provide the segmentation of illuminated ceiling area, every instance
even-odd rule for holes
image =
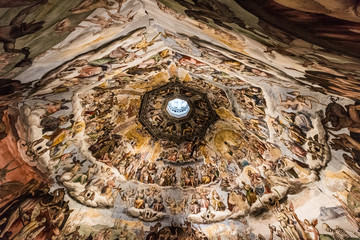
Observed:
[[[167,239],[340,240],[360,238],[360,34],[359,2],[354,0],[304,0],[300,1],[266,0],[86,0],[0,0],[0,115],[0,239],[66,240]]]
[[[169,115],[173,116],[171,117],[179,118],[186,117],[191,109],[186,100],[176,98],[174,99],[169,101],[167,105],[166,109]]]

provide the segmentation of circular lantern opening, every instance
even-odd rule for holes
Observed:
[[[168,104],[166,108],[167,112],[173,117],[178,118],[186,117],[190,110],[190,106],[189,106],[188,102],[182,99],[177,98],[168,102]]]

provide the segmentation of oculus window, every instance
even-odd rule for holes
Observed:
[[[167,108],[166,109],[169,114],[173,117],[178,118],[186,117],[190,110],[190,106],[189,106],[187,101],[177,98],[168,102]]]

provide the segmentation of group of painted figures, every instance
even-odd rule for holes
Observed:
[[[64,201],[65,189],[61,188],[55,190],[51,192],[48,186],[34,179],[30,181],[19,191],[14,200],[2,206],[0,210],[1,217],[0,228],[0,239],[8,240],[11,239],[57,239],[61,231],[64,227],[69,215],[73,210],[69,210],[68,201]]]
[[[53,100],[46,104],[36,105],[36,109],[43,109],[40,123],[43,139],[23,143],[27,155],[32,163],[48,153],[50,160],[49,168],[58,169],[57,181],[65,187],[70,195],[82,204],[94,207],[115,207],[118,198],[127,206],[126,213],[145,221],[155,221],[163,219],[169,214],[186,215],[188,220],[194,223],[207,223],[221,221],[227,218],[246,217],[249,213],[266,210],[266,205],[285,198],[288,192],[296,192],[311,181],[319,168],[327,161],[327,150],[322,134],[308,134],[313,127],[312,119],[306,110],[310,110],[315,100],[297,93],[290,93],[286,100],[280,99],[279,106],[283,108],[280,116],[265,118],[266,103],[260,88],[240,86],[233,94],[239,107],[232,109],[230,102],[220,89],[215,89],[212,98],[217,98],[213,106],[218,112],[220,120],[209,129],[206,138],[183,143],[180,151],[176,151],[177,145],[167,141],[154,141],[150,135],[137,121],[141,93],[132,91],[129,76],[118,78],[107,86],[96,87],[85,93],[80,94],[79,104],[82,108],[81,116],[75,119],[74,114],[61,114],[62,110],[67,112],[69,100]],[[347,110],[335,101],[329,104],[321,121],[330,134],[333,149],[348,152],[351,156],[343,154],[347,164],[357,172],[359,144],[356,136],[359,120],[357,105],[349,106]],[[301,230],[297,236],[291,224],[295,216],[285,209],[274,209],[279,216],[281,228],[275,232],[275,227],[270,228],[271,232],[284,239],[295,237],[301,240],[300,234],[315,234],[315,226],[307,221],[296,220]],[[75,142],[78,135],[84,136],[83,146],[87,147],[89,155],[70,146]],[[184,194],[175,199],[170,195],[170,191],[179,188],[184,189]],[[203,82],[198,88],[205,92],[215,88],[213,84]],[[283,155],[281,148],[282,143],[293,153],[293,157]],[[282,141],[275,143],[265,141],[270,137],[271,133]],[[235,118],[225,118],[222,111],[231,111]],[[243,110],[247,115],[247,119],[235,120]],[[334,133],[344,128],[348,128],[350,135]],[[139,187],[135,190],[131,185],[136,183]],[[194,77],[194,84],[202,81]],[[220,105],[218,101],[229,101]]]
[[[0,207],[0,239],[93,239],[172,239],[206,239],[205,235],[193,224],[206,224],[232,220],[246,222],[246,217],[268,211],[273,213],[278,222],[269,226],[270,238],[318,240],[323,239],[349,239],[358,237],[358,232],[347,232],[339,226],[330,226],[324,222],[320,228],[328,234],[320,234],[317,220],[299,219],[292,204],[285,206],[287,195],[301,192],[306,185],[318,179],[320,170],[328,163],[331,149],[340,152],[347,166],[360,174],[360,106],[358,102],[344,107],[334,99],[325,107],[314,97],[303,95],[297,91],[287,91],[275,97],[274,104],[267,100],[262,88],[253,86],[228,74],[236,72],[264,78],[271,76],[255,67],[251,68],[221,55],[220,65],[229,73],[219,71],[196,59],[166,49],[156,54],[142,64],[129,68],[124,72],[116,72],[117,68],[139,57],[136,53],[154,44],[160,33],[149,42],[144,34],[139,42],[127,47],[118,47],[105,56],[96,60],[79,59],[71,62],[53,76],[43,81],[42,93],[27,102],[21,104],[23,124],[33,135],[26,140],[21,139],[18,144],[27,163],[52,174],[58,188],[51,191],[48,187],[34,181],[23,186],[14,182],[1,182],[19,190],[14,200]],[[171,135],[190,135],[205,125],[210,106],[220,118],[209,126],[204,137],[199,137],[179,143],[154,138],[140,122],[139,117],[142,97],[146,93],[174,80],[207,95],[211,106],[200,100],[193,101],[196,112],[194,122],[177,126],[164,120],[160,112],[166,95],[173,92],[163,92],[150,99],[147,116],[152,125]],[[113,209],[114,212],[146,222],[153,222],[147,235],[139,230],[136,237],[127,227],[120,224],[105,228],[92,235],[81,234],[82,226],[65,229],[65,224],[71,214],[68,204],[63,198],[67,194],[78,203],[88,207]],[[347,175],[350,186],[345,197],[335,196],[353,227],[359,231],[359,188],[356,178]],[[182,225],[161,226],[160,221],[179,216],[187,221]],[[95,16],[90,22],[100,22],[105,29],[113,23]],[[87,12],[92,5],[83,4],[71,11],[78,13]],[[252,239],[251,233],[242,232],[230,237]],[[202,46],[202,56],[214,55],[216,51]],[[97,5],[112,11],[111,4],[101,0]],[[45,87],[52,81],[60,81],[57,86]],[[184,91],[179,93],[191,98],[193,93]],[[315,106],[323,111],[312,113]],[[0,194],[3,200],[10,196]],[[257,239],[266,239],[259,233]],[[6,166],[0,173],[9,171]],[[118,0],[119,10],[123,1]],[[279,108],[274,111],[271,103]],[[87,86],[83,90],[78,85]]]

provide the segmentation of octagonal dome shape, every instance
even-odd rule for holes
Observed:
[[[185,141],[192,141],[196,138],[199,139],[205,136],[207,130],[218,118],[216,112],[212,109],[212,105],[208,99],[206,94],[178,81],[174,81],[145,93],[142,99],[139,114],[139,121],[155,139],[169,140],[178,144],[179,144]]]
[[[191,109],[187,101],[179,98],[175,98],[175,99],[169,101],[167,105],[166,109],[169,115],[176,118],[182,118],[187,116]]]

